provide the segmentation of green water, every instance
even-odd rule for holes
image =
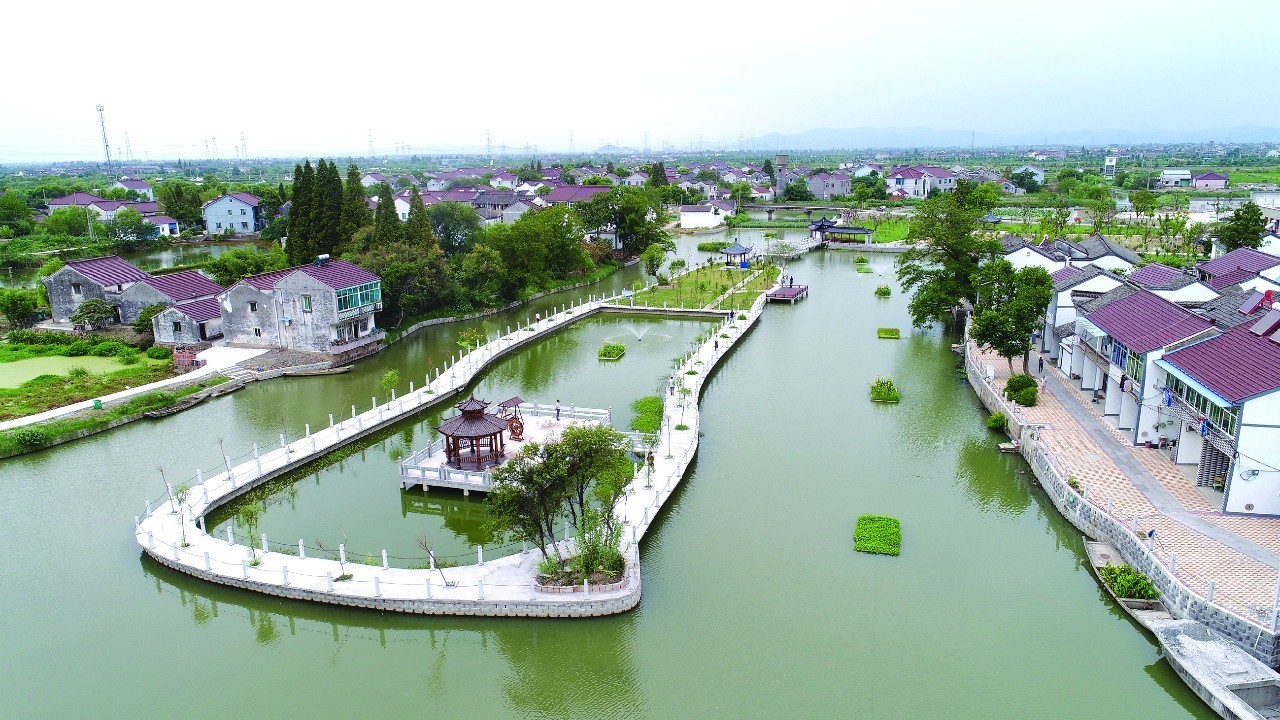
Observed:
[[[142,557],[129,530],[143,499],[159,495],[158,464],[174,475],[216,464],[218,437],[234,453],[356,402],[366,406],[382,372],[395,366],[407,380],[440,360],[463,325],[445,325],[397,345],[343,376],[271,381],[158,422],[145,422],[0,465],[5,501],[0,505],[1,695],[6,717],[371,717],[524,718],[811,717],[1153,718],[1214,717],[1157,657],[1157,649],[1101,592],[1087,570],[1079,534],[1057,516],[1018,458],[997,453],[977,401],[957,375],[951,338],[935,330],[894,341],[875,340],[876,326],[909,327],[903,296],[877,301],[871,291],[882,278],[852,273],[850,253],[811,254],[790,268],[813,294],[794,306],[774,306],[719,369],[703,395],[702,442],[695,465],[642,546],[644,597],[637,610],[621,616],[583,621],[410,617],[323,607],[221,588],[161,568]],[[311,538],[339,529],[377,545],[409,542],[422,526],[463,545],[472,526],[437,515],[406,512],[387,450],[412,428],[414,448],[429,438],[430,418],[422,416],[359,451],[278,494],[262,519],[265,531]],[[479,393],[596,404],[655,388],[668,352],[656,342],[609,370],[590,351],[601,338],[620,334],[618,318],[593,320],[503,362],[479,382]],[[905,544],[899,559],[851,553],[853,520],[864,511],[898,516]],[[866,385],[881,373],[895,376],[904,395],[899,406],[872,406]],[[697,323],[647,321],[675,350]],[[639,276],[633,267],[606,281],[622,288]],[[873,266],[891,276],[890,259],[872,257]],[[563,295],[520,312],[531,314],[563,300]]]

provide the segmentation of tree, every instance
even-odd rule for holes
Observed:
[[[663,162],[660,161],[651,165],[647,172],[649,176],[646,182],[647,187],[653,188],[657,188],[669,185],[669,181],[666,174],[666,170]]]
[[[709,169],[698,170],[695,176],[695,179],[701,182],[715,184],[719,182],[721,178],[720,174],[713,170]]]
[[[310,254],[301,261],[306,262],[318,255],[335,253],[345,239],[342,232],[344,189],[335,163],[322,158],[319,162],[312,192],[310,227],[311,238],[309,246]]]
[[[1117,208],[1117,203],[1109,194],[1103,198],[1095,200],[1088,205],[1086,209],[1086,213],[1094,227],[1095,231],[1100,231],[1108,225],[1114,219]]]
[[[483,233],[483,221],[473,207],[463,203],[450,201],[437,203],[425,208],[432,228],[439,245],[446,255],[467,252]]]
[[[782,199],[791,202],[803,202],[815,200],[815,197],[803,180],[795,180],[788,183],[784,189]]]
[[[117,210],[113,218],[105,224],[107,235],[115,246],[125,249],[131,249],[144,245],[159,235],[159,227],[145,219],[142,214],[132,208],[126,207]]]
[[[920,326],[944,318],[949,312],[965,303],[973,304],[977,294],[972,281],[980,263],[998,254],[1003,249],[998,240],[980,236],[977,232],[980,218],[992,208],[981,203],[973,192],[973,183],[960,180],[955,191],[926,199],[918,205],[907,236],[918,241],[916,246],[899,256],[898,277],[904,289],[913,293],[909,306],[914,326]]]
[[[157,315],[167,309],[168,306],[163,303],[156,303],[147,306],[140,311],[138,316],[132,324],[133,331],[140,334],[149,334],[153,332],[152,319]]]
[[[630,253],[639,253],[653,243],[669,245],[670,241],[663,227],[664,214],[661,201],[656,191],[632,187],[615,187],[607,192],[599,193],[589,201],[577,204],[573,207],[588,231],[613,229],[623,250]]]
[[[493,469],[491,488],[485,499],[485,505],[489,518],[485,528],[500,539],[527,541],[535,544],[545,557],[550,557],[549,547],[558,560],[563,560],[556,542],[555,526],[570,492],[565,474],[547,466],[542,446],[535,442],[527,442],[520,452],[503,465]]]
[[[733,183],[729,195],[732,202],[740,208],[751,201],[753,191],[751,185],[745,182]]]
[[[606,186],[613,186],[613,181],[603,176],[597,175],[593,175],[583,180],[583,185]]]
[[[666,251],[663,246],[655,243],[650,245],[640,256],[640,258],[648,275],[656,277],[666,259]]]
[[[980,344],[991,348],[1007,360],[1012,372],[1012,357],[1023,356],[1023,370],[1027,370],[1027,354],[1031,347],[1033,332],[1043,324],[1045,309],[1053,298],[1054,281],[1045,268],[1030,266],[1017,270],[1005,258],[996,258],[982,263],[975,274],[974,285],[977,294],[971,328],[971,337]]]
[[[308,159],[303,166],[295,165],[293,188],[292,186],[293,202],[289,215],[287,254],[291,264],[301,264],[310,261],[314,256],[312,252],[311,229],[313,192],[312,188],[315,180],[315,171]]]
[[[1125,186],[1128,173],[1124,170],[1117,170],[1112,177],[1113,184],[1117,187],[1123,187]]]
[[[15,190],[7,190],[0,198],[0,227],[7,227],[14,230],[13,236],[24,235],[30,231],[30,222],[32,215],[32,211],[23,195]]]
[[[224,286],[229,287],[243,277],[288,267],[290,262],[285,252],[277,247],[267,252],[251,246],[230,249],[205,264],[204,269],[212,275],[215,281]]]
[[[411,187],[408,217],[403,227],[404,240],[411,246],[426,249],[438,247],[430,219],[417,185]]]
[[[765,159],[762,165],[762,171],[769,176],[772,185],[776,184],[776,180],[775,169],[771,159]]]
[[[83,301],[69,317],[70,322],[79,325],[85,325],[92,329],[99,329],[115,318],[115,307],[105,300],[100,298],[90,298]]]
[[[170,179],[158,185],[155,189],[156,198],[160,208],[165,215],[172,217],[184,226],[191,227],[198,227],[202,222],[202,201],[199,187],[184,180]]]
[[[396,211],[394,198],[390,185],[383,181],[379,186],[378,202],[374,214],[374,228],[371,240],[373,245],[388,245],[400,241],[402,231],[401,222]]]
[[[589,502],[593,494],[602,501],[607,513],[606,523],[611,524],[613,507],[631,479],[631,467],[626,455],[630,447],[629,439],[621,432],[607,425],[590,425],[570,425],[563,430],[558,441],[547,443],[543,448],[543,462],[556,466],[563,476],[567,492],[566,505],[570,515],[576,525],[590,507]],[[593,486],[602,492],[592,493]]]
[[[1228,252],[1243,247],[1258,248],[1261,243],[1261,239],[1266,226],[1266,221],[1259,206],[1251,201],[1243,204],[1227,219],[1219,225],[1219,240]]]
[[[3,314],[10,328],[26,328],[34,324],[35,312],[37,305],[37,296],[35,291],[23,289],[6,289],[0,289],[0,314]]]
[[[1187,225],[1183,231],[1182,235],[1184,244],[1184,251],[1189,256],[1198,252],[1198,245],[1209,232],[1210,228],[1209,223],[1199,222],[1195,222]]]
[[[1041,185],[1036,179],[1036,174],[1029,170],[1026,170],[1012,174],[1009,178],[1011,183],[1017,187],[1022,189],[1027,193],[1036,193],[1041,189]]]
[[[382,316],[390,326],[399,327],[406,318],[414,317],[443,306],[451,299],[448,284],[448,273],[442,253],[434,246],[424,248],[412,245],[403,238],[387,243],[372,243],[352,258],[357,264],[380,277],[384,309]]]
[[[75,207],[63,207],[52,211],[42,224],[42,230],[49,235],[76,237],[83,237],[89,235],[89,216],[85,208]],[[95,223],[101,229],[101,224]]]
[[[1141,216],[1146,217],[1153,216],[1156,208],[1157,200],[1155,193],[1144,189],[1132,191],[1129,195],[1130,201],[1135,212]]]

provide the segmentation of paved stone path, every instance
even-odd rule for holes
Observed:
[[[1112,515],[1136,524],[1140,534],[1155,529],[1155,553],[1166,566],[1176,554],[1176,576],[1197,592],[1206,594],[1210,580],[1215,583],[1215,602],[1244,617],[1268,623],[1280,572],[1280,520],[1223,515],[1214,508],[1160,451],[1129,446],[1120,433],[1095,414],[1084,395],[1066,384],[1070,381],[1049,365],[1037,406],[1022,409],[1028,423],[1045,425],[1041,436],[1069,474],[1088,489],[1090,499],[1112,507]],[[987,352],[979,361],[996,371],[995,387],[1002,388],[1010,373],[1005,360]]]

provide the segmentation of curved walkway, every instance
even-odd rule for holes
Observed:
[[[558,617],[603,615],[626,611],[640,601],[639,543],[682,478],[697,449],[699,426],[698,397],[709,372],[752,327],[766,305],[763,294],[741,320],[731,321],[689,356],[676,373],[690,391],[665,398],[664,416],[668,430],[662,434],[651,471],[639,473],[613,511],[624,525],[625,584],[608,590],[585,588],[578,592],[542,592],[535,584],[540,551],[533,549],[485,563],[482,548],[477,549],[477,564],[440,570],[389,568],[346,561],[343,548],[336,557],[306,557],[301,541],[296,552],[263,551],[206,534],[198,518],[261,484],[389,424],[460,393],[491,362],[533,340],[597,312],[631,310],[613,303],[618,298],[592,299],[496,339],[461,358],[421,388],[370,408],[313,434],[308,427],[303,437],[274,450],[233,467],[228,457],[223,471],[205,480],[198,471],[197,484],[182,497],[149,503],[145,515],[135,518],[135,538],[147,554],[165,565],[203,579],[284,597],[412,613]]]

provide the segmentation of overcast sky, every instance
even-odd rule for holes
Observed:
[[[710,3],[704,2],[360,2],[243,2],[131,2],[121,5],[65,0],[55,3],[20,2],[3,11],[7,90],[0,116],[0,161],[102,159],[95,104],[103,103],[113,156],[125,151],[125,133],[137,159],[203,158],[206,141],[216,137],[220,158],[233,158],[243,131],[249,155],[366,155],[370,129],[377,154],[389,153],[400,143],[420,152],[448,146],[482,146],[491,130],[493,147],[559,149],[592,150],[607,142],[650,148],[696,143],[736,145],[739,137],[818,128],[917,126],[941,129],[1045,134],[1099,128],[1195,129],[1280,124],[1275,31],[1280,25],[1280,1],[999,1],[898,3],[860,0]]]

